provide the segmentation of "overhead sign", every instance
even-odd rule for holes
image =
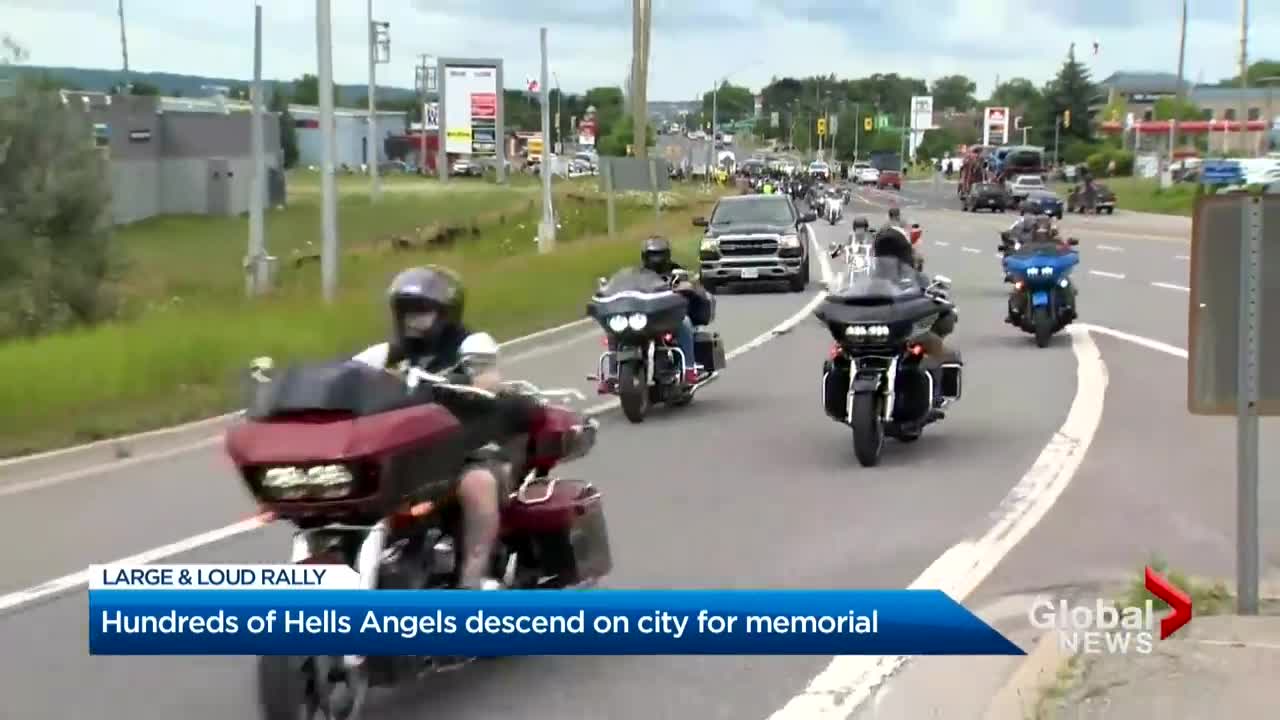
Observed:
[[[1009,107],[985,107],[984,111],[983,130],[983,145],[1002,145],[1007,142],[1009,125]]]
[[[886,129],[892,127],[892,119],[890,115],[884,114],[876,115],[876,129]]]
[[[1200,174],[1203,185],[1233,185],[1242,184],[1245,179],[1244,169],[1238,160],[1207,160],[1202,163]]]
[[[912,130],[920,131],[932,129],[933,123],[933,96],[915,96],[911,98],[912,110],[910,120],[910,126]]]
[[[1254,197],[1242,192],[1201,197],[1197,202],[1192,225],[1188,327],[1188,410],[1197,415],[1237,415],[1241,365],[1242,347],[1256,347],[1258,356],[1248,359],[1257,371],[1254,404],[1257,415],[1280,416],[1280,374],[1272,370],[1280,365],[1280,283],[1273,280],[1280,276],[1280,195],[1270,194]],[[1244,296],[1251,284],[1257,291],[1253,297]],[[1246,282],[1246,271],[1253,276],[1255,283]]]
[[[444,83],[444,123],[446,139],[446,153],[466,155],[491,155],[496,153],[498,105],[497,68],[490,66],[481,67],[446,65]]]
[[[772,111],[770,117],[771,127],[775,128],[779,127],[780,123],[780,113],[777,111]]]

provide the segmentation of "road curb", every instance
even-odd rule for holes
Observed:
[[[1069,657],[1069,653],[1060,649],[1055,632],[1046,632],[1040,636],[1033,648],[1005,683],[993,696],[983,716],[983,720],[1025,720],[1032,715],[1044,689],[1056,683],[1058,670]]]

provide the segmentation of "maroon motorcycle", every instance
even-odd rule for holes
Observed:
[[[526,383],[512,383],[492,394],[443,377],[410,370],[409,391],[403,378],[353,362],[293,368],[272,377],[264,358],[255,367],[246,421],[227,431],[226,448],[246,485],[268,517],[296,525],[291,563],[343,564],[354,569],[366,589],[445,589],[458,587],[461,511],[451,497],[462,466],[479,452],[495,452],[521,480],[503,510],[501,539],[493,554],[493,574],[513,589],[590,587],[613,569],[600,492],[592,484],[553,475],[560,463],[585,456],[594,446],[598,423],[552,400],[577,391],[542,391]],[[259,657],[259,700],[265,720],[321,717],[330,720],[354,720],[360,713],[369,687],[394,685],[429,672],[455,668],[471,659],[424,657],[274,657]],[[518,436],[498,429],[514,406],[524,419]],[[494,449],[497,435],[506,441],[501,451]]]

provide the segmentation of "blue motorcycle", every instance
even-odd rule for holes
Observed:
[[[1074,250],[1063,251],[1056,243],[1051,245],[1022,245],[1015,252],[1005,254],[1003,264],[1006,275],[1014,284],[1015,290],[1009,301],[1009,314],[1006,321],[1026,332],[1033,334],[1038,348],[1047,347],[1053,335],[1076,318],[1075,289],[1069,276],[1079,261],[1079,252]],[[1072,247],[1078,246],[1078,240],[1071,238],[1066,243]],[[1002,246],[1002,252],[1009,249]]]

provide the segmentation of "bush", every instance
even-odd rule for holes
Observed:
[[[1087,156],[1085,162],[1094,177],[1104,177],[1109,162],[1110,156],[1108,152],[1096,152]]]
[[[1131,176],[1134,168],[1135,157],[1133,152],[1120,149],[1103,149],[1088,156],[1086,162],[1091,172],[1097,177],[1104,177],[1108,176],[1107,170],[1111,162],[1115,161],[1115,169],[1111,176]]]
[[[1110,153],[1110,159],[1116,163],[1115,176],[1131,176],[1133,172],[1135,160],[1135,156],[1132,151],[1122,150],[1117,150]]]
[[[0,337],[33,335],[92,322],[109,315],[113,307],[109,284],[116,268],[109,215],[110,193],[105,161],[92,144],[92,131],[83,113],[68,111],[57,94],[43,91],[21,82],[14,96],[0,105],[0,144],[7,148],[0,160],[0,308]]]

